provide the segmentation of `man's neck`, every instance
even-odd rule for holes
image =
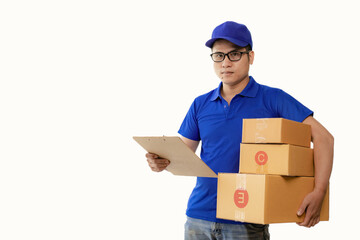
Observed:
[[[236,85],[222,84],[221,93],[221,95],[228,103],[229,106],[233,97],[238,94],[242,92],[249,82],[249,76],[247,76],[247,77],[237,84]]]

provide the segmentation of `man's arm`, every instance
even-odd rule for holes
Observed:
[[[305,211],[305,217],[303,223],[297,223],[301,226],[311,227],[317,224],[320,220],[320,212],[323,200],[327,190],[332,169],[333,161],[334,141],[334,137],[328,132],[326,128],[321,125],[318,121],[311,116],[308,116],[303,122],[303,123],[311,125],[312,139],[314,151],[315,182],[315,186],[313,192],[309,193],[305,198],[302,203],[297,213],[300,217]]]
[[[194,152],[196,152],[196,150],[199,144],[199,141],[195,141],[184,137],[182,136],[180,136],[181,140]]]

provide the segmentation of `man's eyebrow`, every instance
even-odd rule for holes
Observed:
[[[237,48],[234,50],[232,51],[237,51],[246,50],[246,48],[244,47],[241,47]]]
[[[228,52],[227,53],[233,52],[236,51],[240,51],[240,50],[245,48],[243,47],[239,47],[241,48],[235,48],[232,50]],[[225,52],[216,51],[218,52],[212,52],[215,53],[223,53]],[[225,53],[225,54],[226,54],[226,53]]]

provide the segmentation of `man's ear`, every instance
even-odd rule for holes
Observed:
[[[254,53],[255,55],[254,51],[250,51],[252,52],[249,52],[249,64],[252,65],[254,60]]]

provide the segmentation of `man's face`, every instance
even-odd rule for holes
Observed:
[[[254,53],[255,52],[251,51],[248,58],[247,54],[242,54],[240,61],[230,61],[227,55],[222,62],[214,62],[214,68],[215,72],[224,84],[231,86],[235,86],[241,82],[249,76],[249,68],[253,61],[254,57]],[[245,48],[240,48],[232,43],[226,40],[217,40],[214,44],[212,48],[212,53],[221,52],[225,54],[235,50],[242,52],[246,52]]]

